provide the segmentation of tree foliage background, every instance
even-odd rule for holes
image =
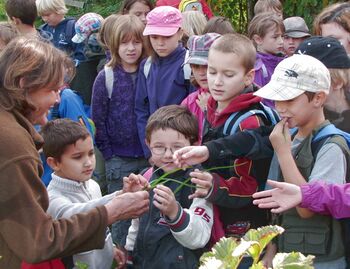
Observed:
[[[253,10],[256,0],[207,0],[212,9],[215,14],[229,18],[231,20],[234,27],[237,32],[245,33],[249,22],[253,16]],[[337,2],[342,2],[344,1],[326,0],[281,0],[283,5],[284,17],[297,16],[303,17],[312,30],[312,22],[314,17],[325,7],[330,4]],[[95,12],[100,14],[105,17],[118,11],[122,0],[85,0],[86,4],[84,9],[81,9],[70,7],[69,16],[78,17],[84,13],[89,12]],[[4,4],[6,0],[0,0],[0,20],[6,20],[6,17],[4,9]]]

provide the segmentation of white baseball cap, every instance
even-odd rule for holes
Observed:
[[[330,74],[326,66],[321,62],[312,56],[296,54],[285,59],[278,64],[273,73],[270,82],[253,94],[266,99],[277,101],[285,101],[293,99],[306,92],[314,92],[314,93],[322,91],[328,95],[331,83]]]

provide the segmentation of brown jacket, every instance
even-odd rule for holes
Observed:
[[[28,120],[18,112],[10,113],[0,108],[0,121],[1,125],[0,136],[0,257],[0,269],[15,269],[20,268],[20,264],[23,260],[29,263],[35,263],[53,258],[66,256],[96,248],[103,248],[107,223],[107,213],[105,207],[101,206],[87,213],[75,215],[69,219],[54,220],[45,213],[48,207],[48,195],[45,187],[42,183],[40,178],[43,170],[37,149],[42,145],[42,138],[35,130]]]

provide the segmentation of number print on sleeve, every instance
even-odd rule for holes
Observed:
[[[204,220],[209,223],[211,218],[210,217],[206,212],[206,210],[205,209],[200,207],[196,207],[194,211],[195,214],[201,216],[203,220],[204,218]]]

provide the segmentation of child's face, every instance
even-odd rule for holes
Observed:
[[[208,70],[207,74],[209,90],[214,100],[218,102],[218,111],[222,110],[227,107],[232,100],[242,92],[244,88],[252,83],[254,78],[254,70],[246,71],[241,62],[242,62],[240,57],[233,53],[226,53],[213,49],[211,49],[209,53],[208,62]]]
[[[258,45],[258,51],[263,53],[270,54],[277,54],[283,52],[283,42],[282,33],[281,29],[280,29],[275,26],[271,26],[268,30],[265,36],[263,37],[258,37],[255,40]]]
[[[344,47],[348,55],[349,53],[350,55],[350,33],[348,32],[342,27],[338,24],[334,22],[329,23],[323,24],[321,26],[321,33],[323,37],[333,37],[340,41]]]
[[[64,152],[61,157],[60,161],[55,160],[55,165],[52,167],[55,172],[55,174],[63,178],[64,178],[80,182],[88,181],[91,177],[95,168],[95,157],[92,138],[89,136],[85,139],[80,139],[74,144],[69,145]]]
[[[169,128],[164,130],[163,129],[159,129],[152,132],[149,143],[147,144],[151,151],[152,155],[152,160],[157,167],[162,167],[165,173],[178,168],[173,161],[173,153],[177,150],[182,148],[186,146],[190,146],[190,142],[184,135],[177,131]]]
[[[296,38],[290,37],[286,35],[285,35],[283,39],[284,52],[288,57],[293,55],[296,49],[299,45],[301,43],[302,43],[305,38]]]
[[[121,62],[123,67],[126,71],[130,71],[133,72],[136,67],[137,70],[137,67],[138,61],[141,56],[142,52],[142,41],[137,39],[134,38],[134,37],[128,40],[124,40],[120,43],[118,52],[121,59]]]
[[[137,16],[146,26],[146,16],[150,11],[150,10],[149,6],[143,3],[138,1],[133,4],[129,10],[129,12],[127,13]]]
[[[312,115],[315,115],[315,110],[316,108],[312,99],[310,102],[306,94],[302,94],[297,97],[293,99],[286,101],[275,101],[275,106],[281,118],[282,119],[287,118],[289,128],[299,127],[300,128],[307,126],[312,118]]]
[[[54,27],[58,25],[64,18],[64,15],[58,14],[53,12],[50,12],[46,13],[41,16],[44,22],[48,24],[49,26]]]
[[[207,71],[208,66],[207,65],[203,65],[191,64],[192,72],[195,79],[199,86],[204,89],[208,89]]]
[[[175,34],[171,36],[150,35],[150,42],[154,50],[159,57],[166,57],[172,53],[178,46],[180,40],[182,36],[182,31],[180,30]]]

